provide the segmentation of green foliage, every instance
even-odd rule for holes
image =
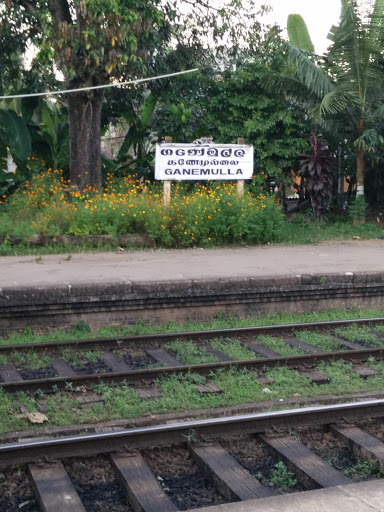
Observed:
[[[257,344],[264,346],[277,353],[283,356],[290,356],[303,354],[305,353],[301,349],[292,347],[287,344],[283,339],[265,335],[258,337],[256,341]]]
[[[212,340],[209,344],[216,349],[221,351],[226,354],[230,357],[236,360],[247,360],[252,359],[260,357],[252,351],[246,348],[239,340],[232,338],[221,338]]]
[[[207,54],[214,55],[223,49],[223,37],[229,46],[234,42],[233,52],[246,41],[253,45],[259,40],[260,26],[256,19],[255,1],[248,2],[245,9],[238,0],[226,0],[219,10],[203,0],[195,0],[193,9],[184,9],[183,2],[148,0],[65,0],[55,1],[37,0],[33,2],[24,1],[10,2],[6,9],[0,10],[0,40],[4,39],[10,47],[14,41],[17,50],[23,51],[30,40],[39,49],[31,65],[35,69],[40,66],[52,80],[57,75],[56,70],[61,71],[64,81],[60,85],[63,89],[105,85],[112,81],[162,74],[186,69],[193,59],[188,58],[191,53],[199,57],[199,65],[203,67],[203,56]],[[71,183],[82,189],[89,185],[101,186],[100,138],[101,112],[104,90],[90,92],[82,91],[65,96],[68,108],[71,145]],[[141,146],[154,106],[147,103],[139,120],[130,136],[139,135],[135,143]],[[187,131],[188,106],[175,116]],[[184,59],[177,60],[164,58],[167,54],[173,54],[176,47]],[[150,84],[155,95],[165,85],[163,81],[156,85]],[[142,161],[142,155],[136,153],[135,160]],[[179,102],[169,101],[178,108]],[[132,109],[132,104],[128,103],[128,110]]]
[[[282,64],[277,53],[274,61],[270,64],[259,59],[239,67],[236,72],[225,72],[212,89],[207,108],[207,117],[208,123],[212,128],[210,132],[216,142],[237,142],[238,136],[245,136],[247,143],[254,144],[256,169],[265,171],[277,181],[281,181],[284,172],[288,173],[296,166],[298,154],[302,152],[308,147],[305,137],[305,128],[303,120],[283,97],[267,91],[264,85],[264,80],[271,72],[273,68]]]
[[[166,346],[175,353],[177,359],[181,361],[184,365],[200,364],[214,362],[218,361],[216,357],[206,352],[205,347],[200,347],[196,345],[191,341],[174,341]]]
[[[366,213],[366,204],[365,197],[361,195],[355,198],[351,203],[348,210],[350,216],[352,220],[356,223],[364,222]]]
[[[336,351],[345,350],[346,348],[331,337],[331,336],[315,332],[305,331],[298,331],[295,333],[295,337],[300,340],[311,345],[313,345],[327,351]]]
[[[282,241],[291,244],[314,244],[326,240],[337,239],[335,240],[346,239],[350,239],[357,237],[364,239],[380,239],[384,238],[384,231],[382,226],[372,222],[367,222],[363,224],[354,225],[347,216],[341,216],[329,215],[327,222],[321,219],[316,221],[312,213],[308,214],[294,213],[288,217],[285,226],[282,236]]]
[[[296,486],[298,482],[293,473],[289,471],[285,464],[281,461],[276,463],[271,471],[270,476],[270,480],[273,485],[283,490],[288,490]]]
[[[383,344],[373,331],[369,327],[363,326],[358,326],[352,325],[347,327],[343,327],[335,329],[335,333],[336,335],[353,342],[362,342],[370,346],[382,346]]]
[[[69,126],[67,117],[58,104],[53,104],[48,101],[42,101],[37,115],[41,120],[38,132],[36,130],[32,136],[32,143],[33,151],[36,157],[45,161],[46,167],[50,167],[54,169],[62,169],[68,172],[69,166]]]
[[[355,477],[357,476],[362,479],[366,479],[371,477],[382,478],[384,477],[384,468],[383,463],[377,460],[365,460],[357,458],[356,462],[350,467],[343,472],[349,477]]]
[[[13,189],[17,183],[15,176],[7,172],[7,161],[8,157],[13,157],[13,159],[23,167],[23,162],[25,162],[30,155],[32,150],[31,143],[31,138],[26,121],[13,110],[0,108],[0,195],[1,195]]]
[[[91,331],[91,329],[89,325],[87,324],[82,320],[79,322],[71,328],[71,334],[75,334],[74,335],[90,333]]]
[[[148,170],[153,168],[153,158],[154,146],[149,139],[150,135],[151,122],[158,100],[158,95],[151,91],[138,109],[133,108],[127,113],[123,112],[121,117],[130,125],[118,153],[114,166],[113,175],[120,175],[125,172],[132,172],[144,175],[153,174]]]
[[[179,102],[178,104],[167,102],[159,111],[157,115],[157,124],[161,131],[160,135],[172,137],[174,141],[181,142],[191,142],[196,138],[198,138],[198,134],[194,128],[194,122],[192,109],[187,107],[184,102]]]
[[[384,38],[384,18],[382,0],[377,0],[369,7],[364,20],[357,0],[344,0],[339,27],[331,27],[330,38],[333,42],[325,60],[313,58],[293,46],[287,46],[287,55],[296,68],[296,75],[299,81],[288,81],[283,77],[275,81],[275,88],[282,90],[307,106],[308,112],[315,121],[319,122],[328,130],[336,133],[340,140],[347,141],[356,153],[356,180],[358,185],[363,186],[365,177],[366,153],[379,150],[383,140],[381,122],[384,105],[383,85],[384,81],[384,73],[381,64],[381,54]]]
[[[289,14],[287,22],[287,28],[289,39],[291,44],[297,48],[310,52],[314,52],[314,47],[309,34],[308,29],[304,20],[301,15],[297,14]]]
[[[17,158],[25,161],[31,152],[31,141],[28,129],[26,123],[23,118],[16,114],[16,112],[12,110],[8,110],[0,109],[0,143],[8,147]]]
[[[12,334],[7,338],[0,338],[0,345],[13,344],[26,344],[36,342],[63,341],[70,339],[113,337],[147,334],[192,331],[210,329],[288,324],[306,322],[316,322],[336,320],[343,320],[361,318],[373,318],[384,317],[384,310],[362,310],[358,309],[342,310],[331,309],[326,311],[296,314],[277,313],[279,314],[238,319],[234,317],[220,317],[208,322],[200,322],[188,321],[180,324],[171,322],[160,324],[146,324],[140,321],[128,326],[105,326],[96,331],[89,333],[72,335],[66,330],[55,330],[45,334],[26,332]],[[384,334],[384,326],[377,326],[372,330]],[[322,339],[324,335],[314,332],[306,334]],[[78,353],[70,349],[65,349],[69,351],[67,360]],[[312,344],[312,338],[302,338],[302,340]],[[298,335],[302,333],[306,331],[301,331]]]
[[[9,232],[12,217],[15,225],[25,228],[25,223],[30,222],[30,233],[45,233],[54,235],[131,234],[129,233],[146,234],[159,246],[172,247],[187,247],[197,245],[208,246],[224,244],[250,244],[271,242],[280,239],[283,222],[283,215],[274,197],[263,195],[255,196],[247,191],[239,198],[235,184],[212,184],[208,186],[191,186],[179,184],[173,188],[171,203],[165,212],[159,184],[141,183],[128,176],[120,181],[106,183],[108,193],[91,190],[83,194],[74,191],[70,192],[59,171],[49,171],[36,176],[13,196],[7,205],[8,212],[7,221],[0,226],[0,234],[16,234]]]

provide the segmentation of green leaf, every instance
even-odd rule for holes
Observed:
[[[24,160],[31,154],[31,140],[27,125],[24,119],[11,110],[6,110],[0,109],[0,134],[1,142],[12,150],[19,159]]]
[[[135,124],[133,122],[129,128],[126,134],[123,142],[119,150],[117,158],[120,159],[127,154],[132,146],[136,141],[137,137],[137,129]]]
[[[158,100],[158,96],[155,93],[151,92],[146,99],[143,105],[142,110],[142,114],[141,119],[143,126],[147,127],[150,123],[152,115],[154,111]]]
[[[287,29],[290,43],[297,48],[311,52],[314,52],[314,46],[311,40],[308,30],[307,26],[302,16],[298,14],[289,14],[287,24]]]
[[[57,131],[58,125],[58,116],[52,111],[48,105],[44,102],[42,106],[42,119],[45,129],[52,139],[53,145],[56,146],[58,141],[58,135]]]
[[[0,142],[0,173],[3,173],[7,168],[7,147]],[[4,178],[3,174],[2,177],[3,178]],[[1,189],[0,192],[2,192]]]

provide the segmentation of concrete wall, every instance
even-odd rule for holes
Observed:
[[[0,334],[4,335],[27,327],[44,330],[68,327],[82,320],[94,328],[109,325],[124,325],[133,324],[140,320],[149,323],[181,322],[187,320],[210,320],[220,313],[240,317],[286,312],[294,313],[327,310],[333,308],[384,308],[384,273],[367,272],[350,274],[323,274],[282,277],[244,278],[210,280],[206,279],[163,282],[118,282],[98,284],[68,285],[28,288],[17,287],[0,289]]]

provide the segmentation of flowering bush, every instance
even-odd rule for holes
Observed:
[[[172,185],[171,204],[164,209],[162,183],[141,182],[131,175],[115,181],[111,174],[107,174],[103,190],[89,188],[81,192],[74,189],[63,177],[61,171],[49,169],[35,175],[6,201],[5,222],[0,223],[0,234],[19,234],[21,226],[29,226],[30,233],[86,235],[91,234],[112,234],[147,233],[159,246],[174,247],[204,246],[228,244],[256,244],[279,240],[283,216],[276,199],[260,189],[258,196],[246,190],[242,198],[237,195],[237,185],[229,182],[216,182],[205,185],[176,182]]]

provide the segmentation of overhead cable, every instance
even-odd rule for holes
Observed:
[[[199,71],[199,68],[192,69],[158,76],[139,79],[124,82],[112,83],[102,85],[63,90],[41,92],[37,93],[10,95],[0,96],[0,100],[6,99],[25,98],[30,97],[47,96],[72,93],[79,92],[83,92],[89,90],[103,89],[108,88],[128,85],[157,80],[190,73],[194,72]]]

